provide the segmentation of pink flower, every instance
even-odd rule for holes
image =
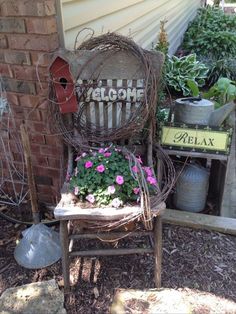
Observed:
[[[147,180],[151,185],[156,185],[157,182],[155,178],[151,176],[149,176],[148,175]]]
[[[139,163],[142,164],[143,162],[140,156],[136,157]]]
[[[133,190],[134,194],[137,194],[135,195],[139,194],[140,190],[140,188],[134,188]]]
[[[86,161],[85,164],[85,168],[87,168],[87,169],[92,167],[93,166],[93,162],[89,160],[90,161]]]
[[[151,177],[152,175],[152,169],[149,167],[143,167],[143,168],[145,171],[148,177]]]
[[[116,178],[116,182],[118,185],[122,185],[124,183],[124,179],[123,176],[118,175]]]
[[[110,185],[112,186],[108,186],[108,193],[109,195],[114,194],[116,190],[114,185]]]
[[[101,164],[97,166],[96,169],[97,171],[101,173],[105,171],[105,166],[102,164]]]
[[[123,202],[118,198],[114,198],[111,203],[111,206],[115,207],[116,208],[117,208],[123,205]]]
[[[112,153],[108,152],[105,152],[104,155],[104,157],[110,157]]]
[[[100,148],[98,152],[100,153],[104,153],[106,151],[102,148]]]
[[[74,189],[74,194],[77,195],[79,194],[79,187],[77,185]]]
[[[139,171],[138,167],[137,166],[133,166],[132,169],[134,173],[138,173]]]
[[[94,203],[95,202],[95,198],[94,195],[90,194],[89,193],[86,197],[86,200],[91,203]]]

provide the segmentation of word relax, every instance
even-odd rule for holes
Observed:
[[[90,87],[84,94],[84,87],[80,86],[77,86],[76,89],[79,99],[83,100],[79,97],[81,97],[81,95],[85,102],[94,101],[99,101],[97,102],[106,101],[119,101],[119,100],[123,101],[132,102],[141,101],[143,98],[144,92],[143,88],[116,88],[118,89],[107,87],[100,87],[94,88]]]
[[[187,131],[186,133],[185,131],[183,132],[178,132],[174,135],[174,139],[173,142],[175,143],[190,144],[198,146],[210,146],[214,147],[214,138],[207,137],[202,139],[197,138],[199,137],[190,136]]]

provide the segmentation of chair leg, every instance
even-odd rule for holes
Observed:
[[[159,216],[154,219],[154,277],[156,289],[161,287],[161,280],[162,260],[162,220],[161,216]]]
[[[69,269],[69,249],[68,230],[68,221],[64,220],[63,220],[61,221],[60,222],[60,239],[62,254],[62,267],[64,282],[64,292],[67,293],[69,292],[70,288]]]

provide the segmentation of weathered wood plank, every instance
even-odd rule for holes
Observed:
[[[178,155],[192,157],[206,158],[220,160],[228,160],[228,156],[227,155],[213,154],[198,152],[188,151],[184,151],[168,149],[164,149],[167,154],[170,155]]]
[[[75,251],[70,253],[70,256],[109,256],[122,255],[139,254],[152,253],[154,249],[150,248],[141,248],[125,249],[121,249],[117,248],[119,249],[108,249],[98,250],[80,251]]]
[[[228,234],[236,235],[236,219],[224,217],[207,215],[205,214],[195,213],[177,210],[171,209],[166,209],[163,215],[163,222],[173,224],[194,228],[220,232]]]
[[[71,239],[76,239],[74,240],[83,239],[96,239],[100,238],[101,239],[105,239],[122,238],[127,236],[130,237],[137,237],[146,236],[150,236],[154,233],[151,231],[145,231],[131,232],[127,231],[129,232],[115,232],[97,233],[93,233],[87,234],[89,233],[77,234],[73,234],[68,237]]]

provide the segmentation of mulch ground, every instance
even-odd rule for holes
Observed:
[[[166,288],[189,288],[204,292],[208,292],[227,299],[236,302],[236,237],[213,232],[194,230],[176,226],[164,225],[162,286]],[[154,288],[153,277],[153,256],[136,256],[73,259],[71,266],[71,280],[73,284],[72,291],[65,299],[65,306],[69,314],[76,313],[108,313],[112,300],[117,289],[145,289]],[[0,219],[0,294],[7,288],[38,281],[53,279],[57,281],[61,289],[63,284],[60,261],[49,267],[38,270],[28,270],[18,265],[14,259],[13,254],[17,240],[23,227],[12,224]],[[140,239],[139,246],[145,246],[144,242]],[[124,240],[123,247],[128,243]]]

